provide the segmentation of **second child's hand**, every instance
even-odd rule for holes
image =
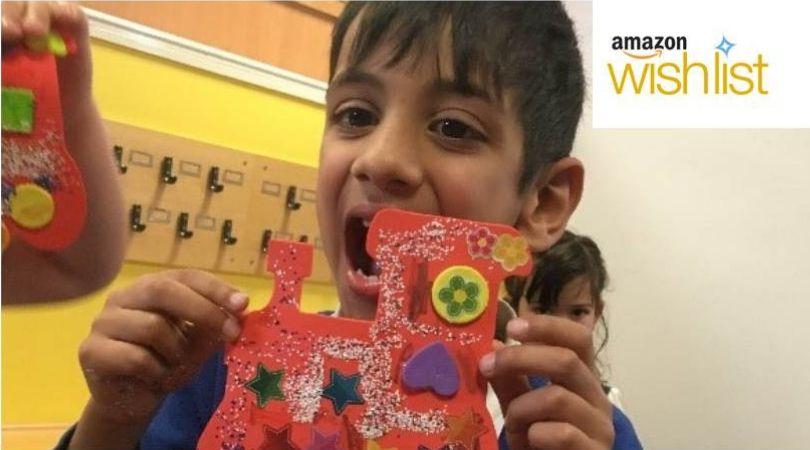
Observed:
[[[504,431],[511,450],[561,449],[582,450],[606,450],[612,447],[614,436],[611,405],[604,393],[599,380],[593,371],[594,355],[591,335],[586,328],[567,319],[544,315],[536,315],[529,318],[514,319],[507,326],[507,335],[523,344],[508,346],[498,343],[494,352],[483,357],[480,363],[480,370],[490,381],[500,401],[505,418]],[[527,381],[527,376],[540,376],[550,381],[547,386],[532,390]]]

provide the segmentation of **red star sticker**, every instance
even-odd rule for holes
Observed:
[[[446,439],[446,443],[458,443],[463,445],[466,449],[471,450],[477,449],[478,437],[487,431],[485,426],[484,428],[480,415],[472,411],[472,409],[469,409],[460,415],[454,416],[452,415],[448,417],[448,429]]]
[[[287,424],[278,429],[273,428],[269,426],[264,426],[264,440],[258,450],[300,450],[300,448],[291,441],[290,432],[290,424]]]

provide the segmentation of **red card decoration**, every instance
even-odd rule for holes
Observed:
[[[302,282],[310,274],[313,248],[303,243],[271,241],[267,260],[268,270],[275,274],[275,288],[270,302],[262,309],[246,315],[241,337],[226,349],[227,383],[223,400],[205,428],[197,448],[206,450],[290,449],[303,450],[413,450],[419,448],[454,450],[496,450],[498,440],[485,402],[486,382],[477,370],[479,359],[492,349],[499,286],[507,275],[528,275],[531,264],[527,242],[510,227],[387,209],[376,213],[365,241],[368,253],[381,267],[381,287],[375,320],[365,321],[303,313],[298,309]]]
[[[80,171],[65,146],[55,55],[63,56],[73,51],[74,43],[51,34],[42,39],[26,42],[28,48],[20,46],[4,52],[2,59],[2,202],[3,224],[12,238],[18,237],[30,245],[43,250],[59,250],[73,242],[82,230],[86,214],[85,190]]]

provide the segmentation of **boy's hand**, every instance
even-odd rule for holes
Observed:
[[[602,450],[612,448],[614,432],[612,420],[612,407],[592,369],[594,360],[593,347],[590,333],[582,326],[567,319],[544,315],[535,315],[531,317],[512,320],[507,327],[508,336],[523,343],[522,345],[508,346],[498,343],[496,351],[482,358],[480,365],[481,372],[490,380],[499,398],[505,418],[504,430],[511,450],[548,449]],[[551,381],[549,385],[533,391],[528,385],[527,376],[539,376]]]
[[[182,386],[198,371],[200,366],[226,341],[235,339],[240,333],[239,315],[247,306],[247,296],[208,273],[194,270],[180,270],[145,276],[131,286],[112,293],[101,313],[94,321],[90,334],[81,345],[79,353],[81,364],[91,393],[90,408],[96,417],[100,416],[111,422],[134,424],[146,424],[166,394]]]
[[[78,103],[91,101],[92,68],[90,55],[87,19],[79,5],[73,2],[4,2],[2,12],[2,43],[4,47],[22,45],[26,40],[43,37],[51,30],[55,30],[74,39],[76,43],[76,54],[63,58],[57,58],[61,97],[64,110],[72,110]]]

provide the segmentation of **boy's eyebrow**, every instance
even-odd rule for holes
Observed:
[[[431,89],[431,90],[437,94],[445,94],[460,95],[464,97],[477,97],[491,104],[495,100],[492,94],[488,91],[478,86],[468,83],[461,85],[453,80],[445,79],[437,79]]]
[[[350,67],[335,76],[329,85],[329,89],[336,88],[346,84],[362,84],[369,85],[375,89],[383,90],[383,83],[379,78],[368,72],[366,72],[356,67]]]
[[[460,95],[464,97],[477,97],[489,103],[494,101],[493,95],[488,91],[478,86],[467,83],[463,86],[453,80],[445,79],[436,79],[429,90],[435,94],[445,94]],[[335,89],[343,85],[350,84],[363,84],[379,90],[384,90],[383,82],[376,76],[357,67],[349,67],[336,75],[329,84],[328,90]]]

